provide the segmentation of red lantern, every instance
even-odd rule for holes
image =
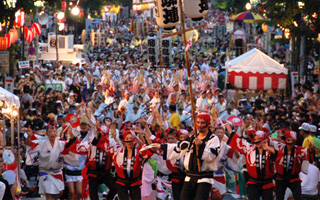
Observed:
[[[35,32],[37,35],[41,35],[41,31],[42,33],[41,28],[40,24],[36,23],[33,23],[32,26],[35,30]]]
[[[34,34],[31,29],[28,29],[28,33],[26,41],[29,43],[32,43],[30,42],[34,39],[33,36]]]
[[[11,44],[15,43],[16,41],[17,43],[18,37],[19,39],[18,33],[16,29],[10,29],[9,32],[11,40]]]
[[[8,39],[5,37],[0,37],[0,51],[3,51],[7,49],[8,47]]]
[[[84,13],[83,9],[80,9],[80,17],[83,18],[84,17]]]
[[[7,37],[7,46],[10,47],[11,45],[11,37],[9,33],[7,33],[8,34],[5,34],[6,39]]]
[[[23,9],[19,10],[15,13],[15,19],[14,24],[19,27],[22,27],[24,24],[24,20],[25,14],[23,10]]]
[[[34,27],[33,27],[30,29],[32,34],[32,39],[34,39],[36,34]]]
[[[26,42],[28,38],[30,33],[28,27],[26,26],[24,26],[24,38]]]
[[[63,1],[61,5],[62,5],[62,9],[65,10],[66,10],[66,4],[67,6],[66,1]]]

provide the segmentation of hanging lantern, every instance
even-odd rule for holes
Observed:
[[[3,51],[7,49],[8,47],[8,39],[5,37],[0,37],[0,51]]]
[[[16,29],[10,29],[9,31],[11,42],[11,44],[15,44],[13,43],[17,42],[18,38],[19,38],[18,33]]]
[[[35,37],[36,33],[34,28],[33,26],[30,30],[31,31],[32,41]]]
[[[40,24],[36,23],[33,23],[32,26],[35,30],[35,32],[37,35],[41,35],[41,33],[42,33]]]
[[[202,20],[205,15],[207,14],[209,9],[208,4],[208,0],[184,0],[184,12],[188,17],[192,18],[193,21],[198,21]]]
[[[156,21],[158,25],[166,30],[171,30],[175,28],[175,26],[179,24],[180,20],[180,13],[179,2],[176,0],[164,1],[160,0],[156,0],[155,3],[155,9]]]
[[[66,1],[63,1],[61,4],[63,10],[66,10],[66,4],[67,6]]]
[[[8,34],[5,34],[6,39],[7,37],[7,43],[8,49],[11,45],[11,37],[9,33],[7,33]]]
[[[83,18],[84,17],[84,13],[83,9],[80,9],[80,18]]]
[[[24,37],[25,41],[29,42],[29,43],[33,40],[32,36],[33,36],[32,32],[26,25],[24,28]]]
[[[20,27],[24,26],[24,22],[25,14],[23,10],[23,8],[22,8],[15,13],[15,19],[14,24],[19,27]]]
[[[28,29],[28,33],[26,41],[29,43],[31,43],[31,42],[34,38],[33,39],[33,34],[31,29]]]

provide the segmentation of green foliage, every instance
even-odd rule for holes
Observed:
[[[262,6],[261,4],[260,7],[264,10],[266,10],[266,14],[270,20],[270,24],[275,25],[279,24],[279,25],[286,28],[290,28],[292,34],[297,36],[302,35],[313,35],[315,31],[320,31],[320,26],[318,18],[310,18],[315,13],[320,14],[319,10],[320,6],[320,0],[299,0],[299,1],[304,3],[304,7],[299,9],[298,4],[298,0],[269,0]],[[297,21],[298,27],[293,26],[293,21]]]
[[[245,11],[245,5],[247,2],[243,0],[216,0],[213,2],[213,6],[217,7],[222,10],[228,11],[234,14]]]

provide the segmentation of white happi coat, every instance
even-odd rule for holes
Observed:
[[[185,181],[188,182],[192,179],[189,175],[188,177],[188,171],[190,171],[189,166],[189,162],[191,162],[192,155],[195,150],[195,146],[193,142],[194,140],[194,136],[191,136],[189,141],[184,141],[179,144],[166,144],[162,145],[161,149],[163,149],[165,154],[167,155],[167,159],[171,160],[172,159],[178,159],[183,156],[185,156],[184,162],[184,166],[187,172],[187,177],[186,175]],[[202,165],[201,166],[201,172],[209,172],[213,173],[213,171],[218,171],[217,156],[220,150],[220,145],[219,138],[212,133],[210,131],[208,134],[209,139],[205,142],[205,146],[203,152],[201,156]],[[206,182],[210,184],[213,184],[213,178],[208,178],[204,177],[206,178],[199,178],[196,183]]]
[[[62,172],[63,162],[63,155],[68,153],[66,146],[67,142],[57,137],[53,146],[51,144],[48,137],[44,137],[38,138],[32,135],[31,142],[30,141],[32,150],[30,153],[38,152],[39,158],[39,194],[58,194],[64,190],[64,185]]]

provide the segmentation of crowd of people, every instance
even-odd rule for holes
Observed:
[[[291,96],[257,91],[254,96],[245,91],[241,97],[229,83],[224,89],[223,77],[227,51],[229,43],[218,38],[213,43],[217,52],[204,52],[205,46],[196,46],[198,54],[192,53],[191,77],[186,73],[182,41],[174,43],[173,51],[174,59],[170,66],[162,67],[146,64],[147,46],[131,47],[130,33],[124,33],[116,36],[114,43],[100,49],[99,53],[91,51],[84,56],[89,60],[80,66],[62,62],[43,64],[31,70],[25,70],[19,76],[15,77],[14,92],[21,100],[20,117],[21,143],[21,162],[9,162],[7,157],[12,154],[4,152],[1,162],[0,198],[8,200],[25,196],[43,195],[48,199],[99,199],[99,192],[103,193],[106,199],[133,200],[165,199],[186,200],[223,199],[227,192],[236,186],[231,183],[238,182],[239,196],[250,200],[291,199],[319,199],[318,186],[320,180],[319,165],[320,141],[318,137],[320,130],[320,109],[319,86],[317,80],[305,80],[295,86]],[[5,140],[0,140],[1,146],[10,146],[10,131],[3,132]],[[190,98],[188,79],[192,79],[192,87],[195,98]],[[196,116],[192,116],[191,101],[194,101]],[[9,131],[10,121],[6,120],[4,125]]]

